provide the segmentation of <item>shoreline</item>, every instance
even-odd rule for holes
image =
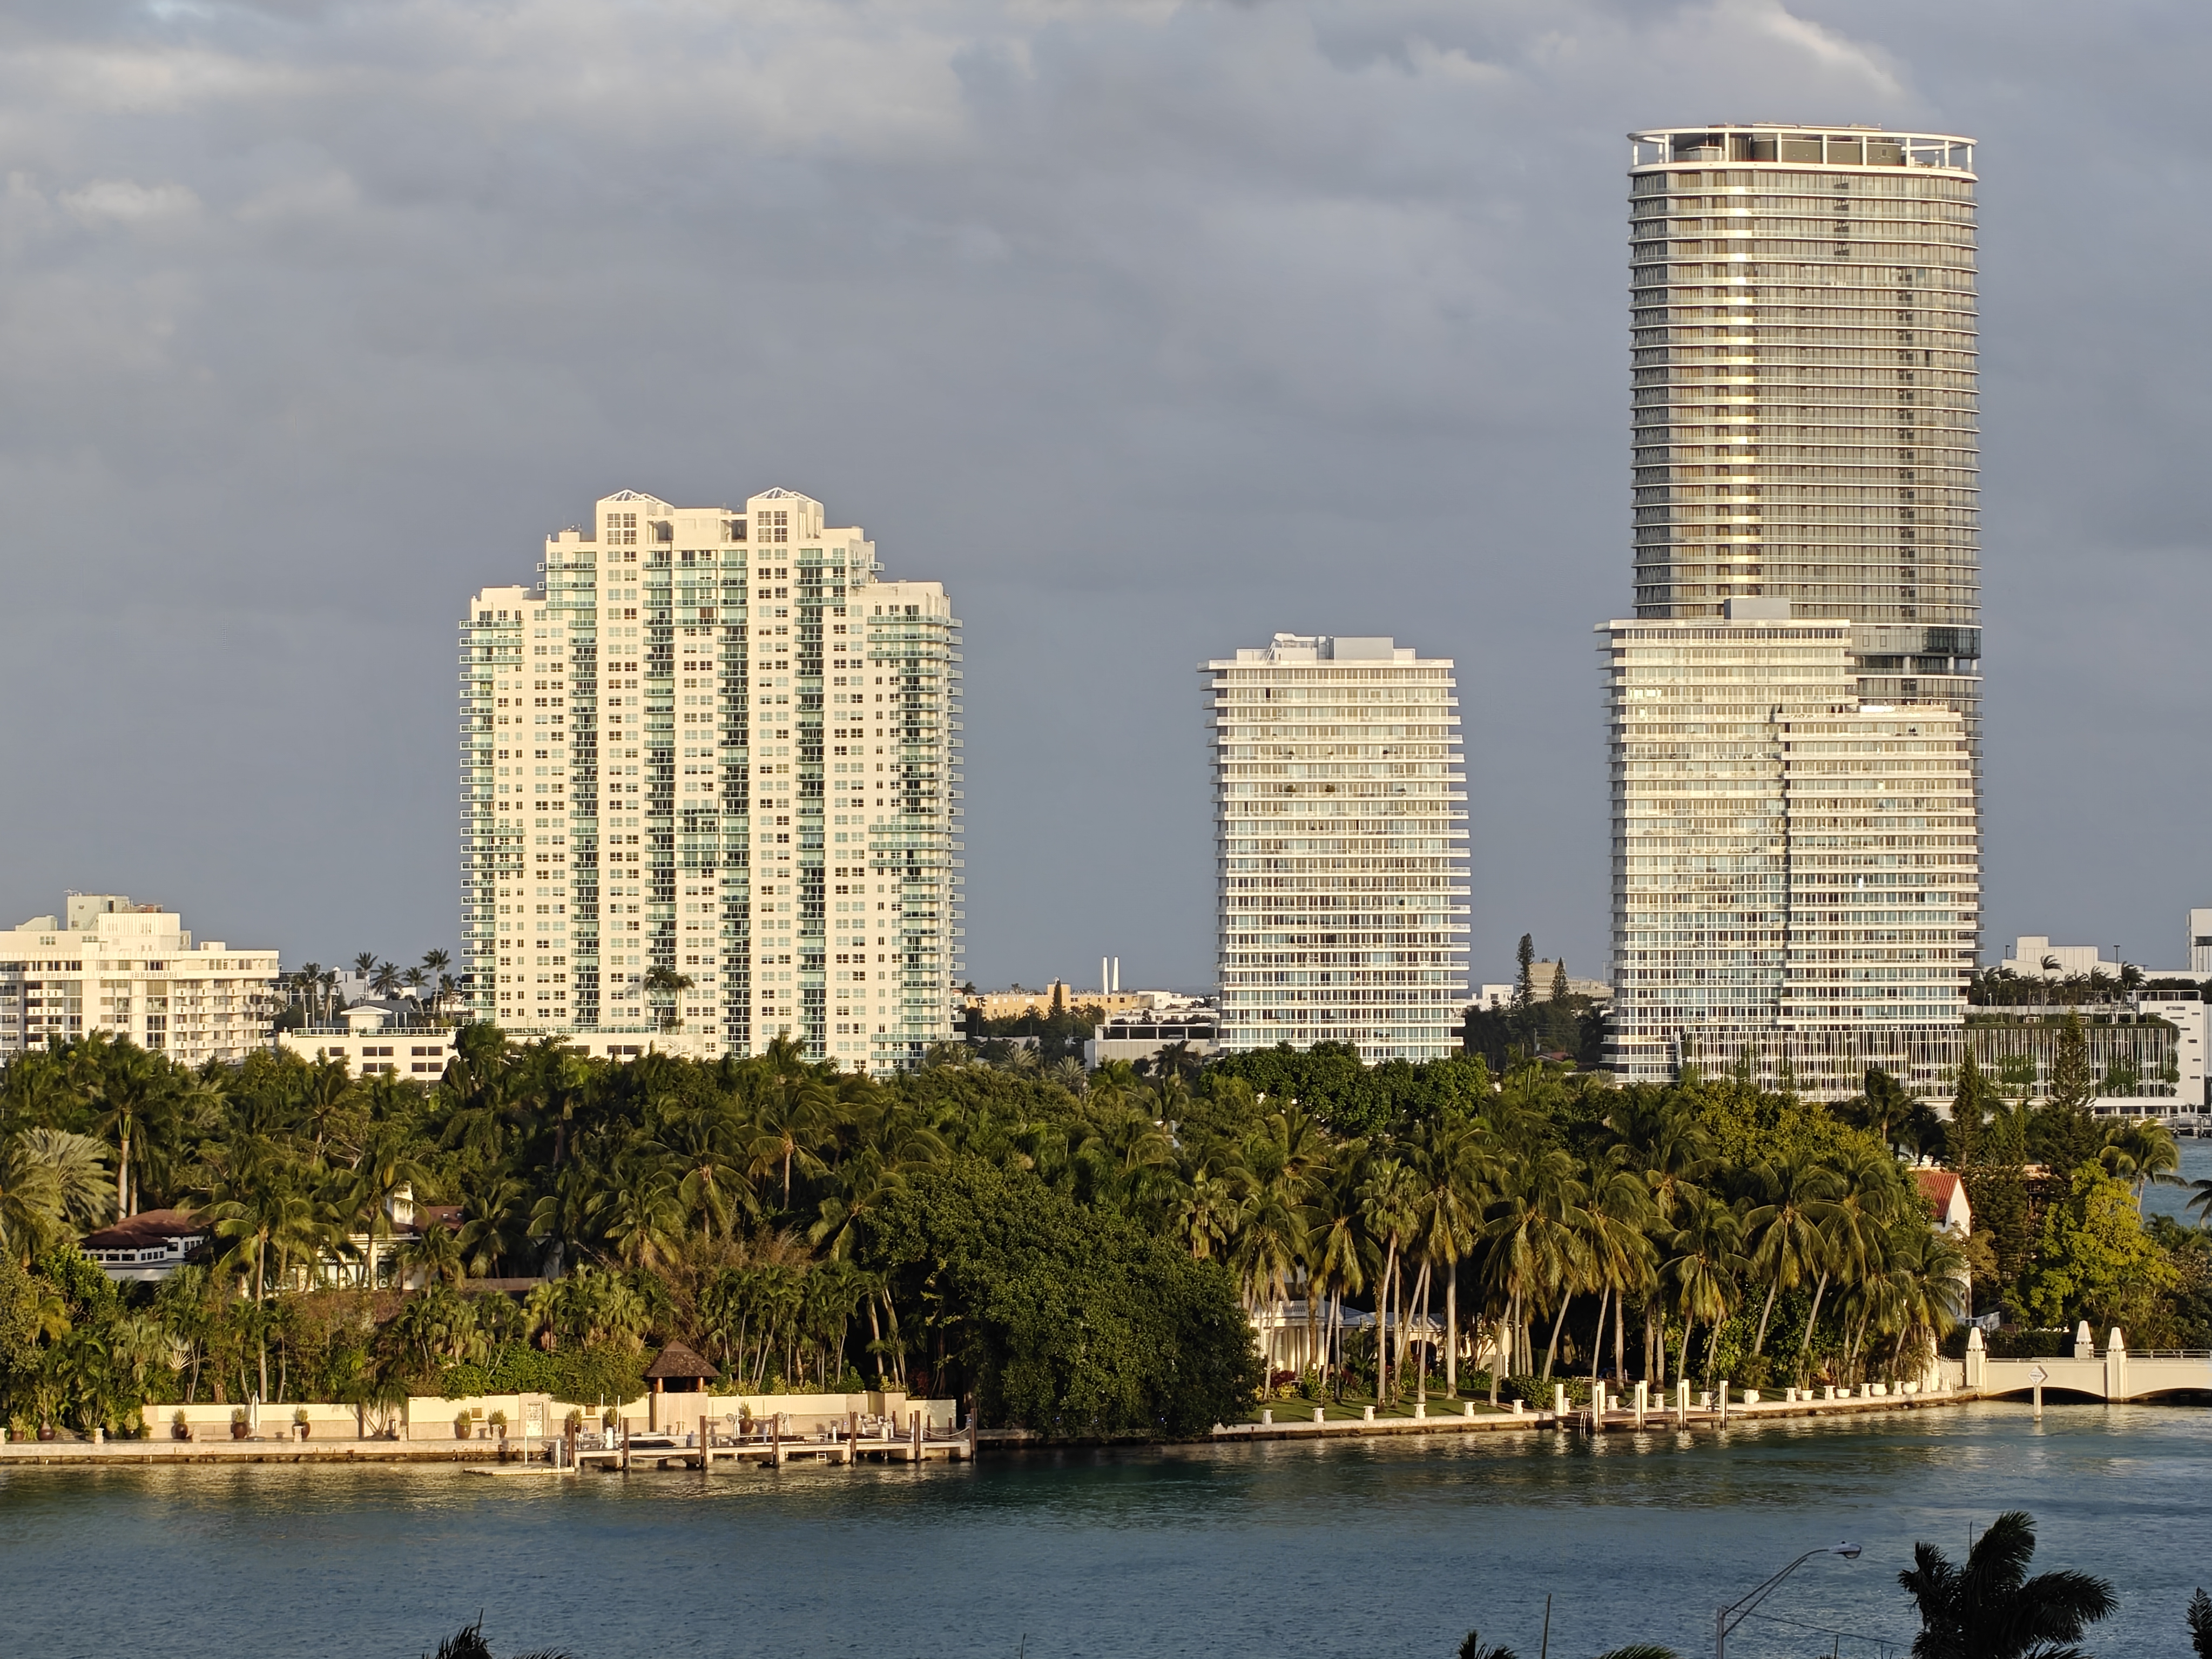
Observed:
[[[487,1466],[551,1474],[541,1463],[524,1462],[517,1443],[459,1443],[450,1445],[400,1441],[308,1442],[250,1439],[222,1442],[16,1442],[0,1443],[0,1468],[276,1464],[346,1466]],[[983,1430],[977,1436],[977,1451],[1054,1452],[1080,1449],[1222,1445],[1263,1442],[1504,1433],[1590,1432],[1588,1413],[1533,1413],[1475,1416],[1241,1424],[1218,1426],[1207,1436],[1188,1441],[1048,1439],[1033,1430]],[[1640,1431],[1631,1412],[1608,1412],[1601,1433],[1677,1433],[1792,1419],[1846,1418],[1954,1408],[1984,1401],[1978,1391],[1957,1390],[1938,1395],[1731,1406],[1724,1419],[1719,1409],[1693,1409],[1678,1424],[1672,1410],[1650,1412]]]
[[[1247,1424],[1218,1426],[1207,1439],[1214,1444],[1243,1442],[1545,1431],[1589,1433],[1589,1413],[1570,1411],[1563,1416],[1547,1411],[1516,1415],[1503,1413],[1468,1418],[1455,1416]],[[1935,1395],[1890,1395],[1875,1398],[1732,1405],[1724,1414],[1717,1408],[1692,1408],[1679,1424],[1673,1408],[1649,1408],[1643,1429],[1637,1428],[1633,1411],[1607,1411],[1601,1433],[1679,1432],[1780,1419],[1858,1416],[1954,1407],[1979,1402],[1985,1397],[1978,1391],[1961,1389]]]

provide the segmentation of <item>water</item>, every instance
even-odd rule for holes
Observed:
[[[2051,1407],[2039,1431],[2023,1405],[1998,1403],[1884,1419],[1778,1423],[1687,1438],[1615,1433],[1595,1443],[1548,1435],[987,1458],[981,1465],[591,1476],[556,1482],[483,1480],[444,1466],[393,1469],[274,1468],[0,1471],[0,1656],[417,1656],[483,1610],[495,1652],[556,1644],[585,1659],[653,1655],[1087,1656],[1381,1655],[1449,1659],[1471,1626],[1536,1659],[1545,1594],[1553,1595],[1551,1656],[1577,1659],[1636,1638],[1710,1654],[1712,1612],[1798,1553],[1846,1537],[1865,1545],[1862,1559],[1808,1562],[1766,1606],[1799,1626],[1747,1624],[1729,1643],[1731,1659],[1881,1652],[1832,1630],[1905,1644],[1914,1628],[1894,1578],[1919,1538],[1959,1553],[1972,1530],[2008,1507],[2032,1510],[2040,1526],[2039,1565],[2083,1568],[2114,1580],[2123,1607],[2090,1644],[2107,1657],[2187,1654],[2182,1609],[2197,1583],[2212,1587],[2212,1413],[2181,1408]]]
[[[2185,1225],[2194,1225],[2197,1218],[2185,1212],[2184,1207],[2193,1195],[2186,1186],[2152,1186],[2146,1189],[2144,1208],[2147,1214],[2170,1214]],[[2212,1139],[2192,1138],[2179,1140],[2180,1166],[2178,1174],[2184,1183],[2212,1178]]]

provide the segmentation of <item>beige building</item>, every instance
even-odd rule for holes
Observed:
[[[1957,1066],[1978,922],[1979,864],[1973,763],[1961,714],[1939,704],[1892,706],[1860,702],[1849,622],[1791,618],[1786,601],[1731,601],[1729,617],[1692,621],[1617,621],[1602,626],[1612,757],[1614,966],[1607,1053],[1624,1081],[1662,1080],[1686,1063],[1710,1073],[1747,1062],[1770,1085],[1786,1080],[1817,1098],[1854,1093],[1868,1065],[1881,1065],[1923,1096],[1942,1091],[1942,1073]]]
[[[1103,992],[1077,989],[1057,979],[1042,990],[1030,990],[1017,987],[1003,991],[967,993],[963,999],[964,1008],[986,1019],[1019,1018],[1029,1014],[1050,1015],[1057,998],[1061,1007],[1071,1012],[1079,1008],[1099,1009],[1109,1018],[1120,1014],[1150,1008],[1159,994],[1150,992]]]
[[[1214,778],[1220,1045],[1225,1052],[1335,1041],[1356,1045],[1364,1060],[1437,1059],[1456,1050],[1468,991],[1468,800],[1452,662],[1397,647],[1390,638],[1277,635],[1270,644],[1204,665]]]
[[[474,1014],[520,1033],[572,1033],[625,1046],[666,1036],[695,1041],[703,1054],[756,1053],[787,1033],[811,1056],[879,1073],[918,1065],[929,1045],[950,1036],[962,951],[958,623],[939,584],[884,581],[862,531],[826,527],[819,502],[776,489],[734,507],[684,508],[627,490],[599,501],[592,522],[548,538],[541,586],[480,590],[463,625],[463,920]]]
[[[1643,131],[1630,136],[1635,617],[1645,619],[1719,618],[1730,599],[1785,599],[1803,614],[1850,621],[1854,690],[1868,703],[1942,703],[1962,713],[1975,739],[1979,698],[1977,153],[1970,137],[1866,129],[1748,123]]]
[[[274,1012],[278,957],[274,950],[236,950],[219,940],[195,940],[177,915],[120,895],[68,894],[63,915],[35,917],[0,935],[0,1056],[56,1039],[70,1042],[102,1030],[189,1065],[241,1059],[249,1049],[267,1044]]]

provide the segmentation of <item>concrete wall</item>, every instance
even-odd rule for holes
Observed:
[[[656,1413],[650,1395],[614,1403],[620,1425],[636,1433],[653,1427],[681,1432],[696,1431],[702,1417],[723,1428],[730,1419],[760,1423],[780,1413],[789,1432],[805,1435],[857,1413],[865,1418],[894,1417],[902,1428],[916,1410],[933,1431],[958,1427],[958,1404],[954,1401],[910,1399],[902,1392],[756,1395],[690,1393],[663,1394]],[[493,1412],[504,1412],[507,1437],[519,1441],[526,1432],[536,1439],[561,1433],[570,1409],[581,1410],[586,1428],[598,1428],[603,1407],[595,1402],[571,1404],[542,1394],[506,1394],[450,1400],[417,1395],[385,1413],[368,1413],[370,1434],[388,1425],[405,1441],[431,1443],[459,1439],[455,1419],[465,1412],[471,1417],[471,1439],[497,1440]],[[355,1407],[327,1401],[261,1406],[253,1435],[264,1440],[295,1437],[295,1413],[307,1412],[310,1440],[355,1439],[361,1431]],[[146,1415],[149,1432],[167,1438],[174,1415],[181,1410],[198,1440],[230,1439],[234,1405],[200,1403],[190,1406],[149,1406]]]

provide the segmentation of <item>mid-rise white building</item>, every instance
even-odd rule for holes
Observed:
[[[773,489],[736,507],[684,508],[626,490],[599,501],[591,523],[548,538],[539,584],[480,590],[462,626],[463,928],[472,1013],[516,1031],[591,1034],[624,1048],[659,1035],[695,1038],[706,1053],[751,1054],[787,1033],[812,1056],[879,1073],[912,1065],[952,1031],[952,986],[962,975],[958,623],[940,585],[884,580],[862,531],[826,527],[818,501]]]
[[[2000,969],[2022,977],[2060,978],[2085,977],[2096,973],[2117,980],[2124,964],[2115,958],[2107,958],[2101,945],[2054,945],[2048,936],[2020,936],[2015,939],[2012,954],[2001,959]]]
[[[1220,1045],[1226,1052],[1329,1042],[1352,1043],[1365,1060],[1437,1059],[1455,1049],[1468,992],[1467,794],[1453,661],[1423,658],[1389,638],[1276,635],[1272,643],[1205,664],[1214,778]]]
[[[249,1049],[267,1044],[274,1014],[278,952],[267,949],[235,950],[220,940],[195,940],[177,914],[121,896],[70,893],[62,915],[37,916],[0,935],[0,1055],[16,1054],[52,1040],[74,1041],[101,1030],[189,1065],[241,1059]]]
[[[1957,1063],[1978,924],[1979,865],[1973,762],[1963,715],[1945,705],[1862,703],[1849,621],[1791,617],[1787,600],[1731,601],[1723,618],[1615,621],[1601,626],[1607,678],[1613,801],[1613,994],[1607,1046],[1612,1068],[1626,1081],[1662,1081],[1686,1064],[1710,1073],[1747,1064],[1760,1080],[1830,1099],[1856,1092],[1868,1066],[1879,1065],[1923,1095],[1939,1094]]]

